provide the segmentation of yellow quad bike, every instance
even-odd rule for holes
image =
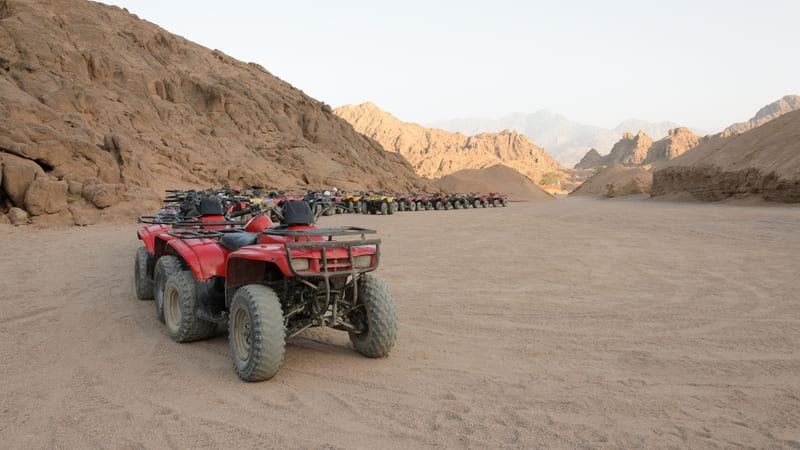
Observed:
[[[352,193],[341,191],[342,196],[348,212],[353,213],[362,213],[362,199],[364,194],[363,191],[359,193]]]
[[[384,192],[380,191],[365,198],[362,202],[362,213],[367,214],[376,214],[379,212],[384,215],[393,215],[397,208],[397,204],[394,202],[394,198],[385,194]]]

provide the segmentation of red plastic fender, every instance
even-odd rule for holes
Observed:
[[[174,239],[167,242],[167,247],[182,258],[192,271],[196,280],[200,281],[204,281],[214,276],[220,276],[225,277],[226,273],[226,265],[227,255],[231,252],[220,245],[216,239]],[[169,249],[164,252],[169,253]]]
[[[150,254],[154,254],[154,242],[157,235],[160,235],[165,233],[171,229],[171,225],[159,224],[153,224],[141,228],[137,231],[137,235],[140,240],[142,240]]]

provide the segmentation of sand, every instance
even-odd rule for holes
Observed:
[[[557,201],[511,204],[509,208],[401,213],[391,216],[339,216],[323,218],[322,225],[348,224],[377,227],[384,242],[380,275],[391,288],[400,318],[398,343],[389,357],[372,361],[353,351],[344,332],[315,329],[290,340],[283,368],[272,381],[243,383],[233,373],[226,335],[191,344],[173,344],[155,315],[153,302],[135,300],[132,289],[133,256],[138,244],[135,224],[49,230],[0,226],[0,399],[0,446],[7,448],[250,448],[575,447],[800,447],[800,233],[800,208],[789,206],[747,206],[655,202],[635,198],[608,200],[560,197]]]

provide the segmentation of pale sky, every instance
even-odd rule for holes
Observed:
[[[382,2],[378,0],[282,1],[231,0],[107,0],[176,34],[246,62],[255,62],[307,94],[334,107],[371,101],[403,121],[425,124],[436,120],[471,117],[498,118],[514,112],[531,113],[546,108],[582,123],[610,128],[629,118],[666,121],[713,132],[752,117],[759,108],[788,94],[800,94],[800,1],[794,0],[550,1],[470,0]]]

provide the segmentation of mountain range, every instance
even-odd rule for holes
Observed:
[[[626,120],[613,129],[608,129],[579,123],[547,109],[543,109],[532,114],[513,113],[498,119],[478,118],[468,118],[436,121],[426,124],[426,126],[472,135],[484,132],[497,132],[507,129],[516,131],[531,138],[536,144],[542,147],[561,164],[568,167],[574,166],[591,148],[602,154],[608,153],[614,144],[626,133],[637,134],[640,130],[657,139],[666,136],[670,130],[679,127],[675,123],[666,121],[655,123],[634,119]]]

